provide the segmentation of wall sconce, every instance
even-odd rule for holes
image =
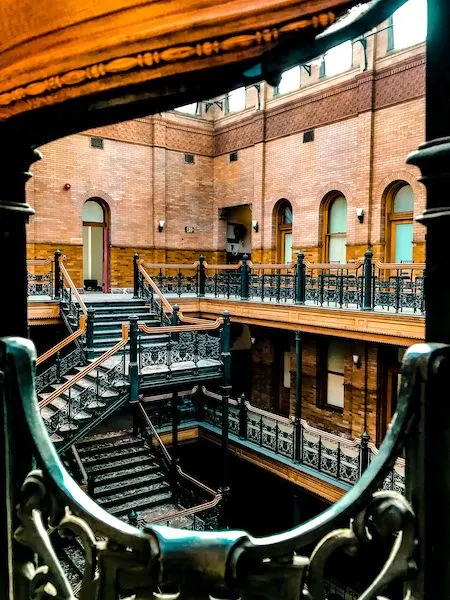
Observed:
[[[251,345],[253,346],[255,344],[256,338],[254,337],[249,338],[251,339]]]
[[[163,220],[159,220],[158,229],[159,232],[162,232],[164,228],[165,224],[165,221]]]
[[[256,220],[252,220],[252,227],[255,232],[258,232],[259,228],[258,221]]]
[[[356,208],[356,212],[357,218],[359,222],[359,223],[363,223],[364,217],[364,209],[362,208]]]
[[[358,368],[360,367],[360,356],[356,354],[353,354],[352,357],[354,365]]]

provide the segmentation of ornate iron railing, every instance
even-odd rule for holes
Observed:
[[[409,581],[415,572],[416,530],[414,513],[405,498],[393,491],[375,492],[390,471],[407,438],[415,440],[407,450],[407,461],[416,455],[415,430],[420,409],[419,400],[427,391],[427,373],[436,370],[449,353],[447,347],[421,344],[409,349],[405,356],[402,381],[396,415],[381,447],[362,476],[344,497],[320,515],[287,532],[263,538],[253,538],[241,530],[212,533],[177,531],[159,525],[140,530],[118,520],[103,510],[84,494],[67,473],[54,450],[39,414],[39,409],[34,389],[34,350],[28,340],[7,338],[1,342],[2,369],[7,373],[8,389],[15,385],[40,468],[31,472],[22,486],[17,512],[19,524],[15,532],[16,541],[32,549],[40,557],[37,569],[23,554],[25,562],[16,564],[17,573],[24,573],[25,565],[31,595],[49,586],[57,597],[73,598],[72,590],[55,553],[50,531],[63,530],[82,540],[85,553],[85,569],[80,591],[80,598],[118,598],[139,591],[140,597],[148,597],[161,586],[178,586],[190,597],[190,584],[198,588],[200,580],[212,595],[217,584],[228,590],[227,598],[234,594],[246,598],[298,598],[303,589],[310,600],[321,600],[325,597],[324,576],[328,561],[338,548],[347,548],[353,552],[362,544],[370,544],[380,536],[390,542],[390,551],[383,568],[360,598],[377,598],[395,580]],[[315,551],[308,557],[304,550],[315,544]],[[420,502],[420,488],[414,491],[415,502]],[[411,594],[411,584],[406,582],[406,598]],[[182,548],[182,571],[179,561]],[[342,525],[350,519],[349,528]]]
[[[85,364],[85,356],[83,350],[76,348],[69,353],[61,357],[59,352],[57,352],[55,362],[47,369],[36,376],[36,390],[38,393],[42,391],[47,387],[52,384],[61,382],[63,376],[68,373],[76,367]]]
[[[424,263],[401,264],[381,262],[373,259],[372,252],[368,249],[364,258],[346,264],[332,263],[310,263],[304,260],[303,252],[297,253],[297,261],[289,264],[258,264],[247,260],[246,256],[235,265],[209,265],[201,255],[199,261],[187,265],[171,264],[145,264],[145,269],[155,274],[159,286],[166,294],[192,295],[241,300],[255,300],[263,302],[291,303],[332,308],[349,308],[361,310],[377,310],[420,315],[424,315]],[[145,291],[141,290],[137,293],[145,298]],[[143,286],[138,282],[135,287],[140,290]]]
[[[41,296],[48,296],[52,298],[54,297],[54,264],[53,260],[49,258],[43,259],[27,259],[27,293],[28,297]]]

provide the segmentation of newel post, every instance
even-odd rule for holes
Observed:
[[[360,455],[360,475],[362,475],[369,466],[369,445],[370,437],[366,431],[364,431],[361,436]]]
[[[297,260],[295,274],[295,305],[305,305],[305,300],[306,278],[304,259],[304,252],[297,252]]]
[[[88,358],[92,358],[93,356],[94,336],[94,332],[95,310],[92,308],[87,308],[86,332],[86,350]]]
[[[242,259],[241,272],[241,300],[249,300],[249,283],[251,272],[249,265],[247,264],[248,256],[247,254],[244,254]]]
[[[373,254],[371,250],[367,250],[364,255],[363,274],[363,311],[373,311],[373,296],[372,292],[373,272],[373,266],[372,262]]]
[[[205,265],[204,266],[205,258],[203,255],[200,255],[199,260],[198,270],[197,295],[199,297],[205,297],[206,278]]]
[[[139,429],[138,417],[139,387],[138,351],[138,317],[134,315],[129,318],[129,332],[130,353],[129,370],[130,392],[130,404],[133,410],[133,435],[137,437]]]
[[[245,392],[243,392],[240,397],[239,402],[239,439],[247,439],[247,407],[246,403],[247,399],[247,396]]]
[[[180,308],[177,304],[173,306],[173,311],[171,317],[171,322],[172,326],[176,326],[180,324],[179,312]],[[172,333],[171,336],[172,341],[177,342],[179,341],[179,337],[180,337],[179,333]]]
[[[61,277],[60,260],[59,260],[62,254],[61,250],[57,249],[54,253],[54,295],[55,299],[61,298],[62,294]]]
[[[133,295],[133,299],[137,299],[140,297],[139,294],[140,290],[139,289],[139,270],[138,265],[139,255],[138,253],[134,253],[133,260],[133,288],[134,290]]]

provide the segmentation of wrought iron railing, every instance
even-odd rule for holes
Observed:
[[[41,259],[27,259],[27,293],[28,297],[43,296],[49,296],[50,298],[54,298],[54,261],[50,258],[45,258]]]
[[[241,300],[255,300],[263,302],[288,303],[334,308],[348,308],[371,311],[375,310],[420,315],[424,315],[424,263],[383,263],[373,259],[372,251],[368,250],[363,258],[346,264],[332,263],[310,263],[304,260],[303,252],[297,253],[297,261],[289,264],[258,264],[247,260],[246,256],[235,265],[208,264],[203,257],[190,265],[141,263],[142,270],[152,274],[160,289],[165,293],[180,296],[191,295]],[[135,284],[138,296],[146,297],[139,280]]]
[[[33,350],[28,340],[7,338],[1,342],[2,369],[6,372],[7,390],[13,389],[22,411],[40,468],[29,473],[22,486],[17,509],[18,526],[15,531],[16,541],[32,549],[38,556],[38,570],[30,561],[28,571],[31,596],[38,589],[51,589],[57,597],[74,597],[54,550],[50,531],[63,530],[82,540],[85,553],[85,569],[79,597],[90,598],[100,596],[117,598],[138,590],[148,597],[158,586],[179,585],[189,598],[190,582],[202,581],[211,594],[217,584],[242,597],[297,597],[304,588],[312,600],[325,598],[324,575],[329,560],[337,548],[347,548],[353,552],[361,545],[369,545],[381,536],[390,544],[390,551],[382,570],[361,598],[376,598],[394,581],[406,581],[406,597],[410,597],[417,543],[415,518],[412,509],[404,497],[393,491],[374,492],[381,485],[408,439],[406,462],[417,456],[416,438],[420,408],[425,405],[422,396],[429,393],[428,373],[437,371],[439,365],[448,358],[448,347],[421,344],[409,349],[405,356],[396,415],[381,447],[361,477],[344,497],[320,515],[284,533],[256,539],[240,530],[211,533],[178,531],[154,525],[141,530],[120,521],[103,510],[84,494],[65,470],[53,448],[40,416],[34,387]],[[421,501],[421,487],[412,489],[416,504]],[[310,557],[305,553],[312,544],[316,547]],[[180,549],[183,558],[180,572]]]

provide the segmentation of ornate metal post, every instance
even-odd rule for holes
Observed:
[[[59,350],[56,355],[56,361],[55,359],[56,367],[56,374],[57,382],[60,383],[61,381],[61,354]]]
[[[421,180],[427,190],[427,208],[417,220],[427,227],[425,286],[426,326],[425,337],[426,341],[450,344],[450,320],[449,316],[450,296],[450,249],[448,243],[450,220],[449,182],[450,148],[450,113],[449,106],[450,72],[448,68],[448,58],[450,51],[450,5],[448,0],[428,0],[428,23],[426,69],[426,143],[408,157],[408,163],[419,166],[422,176]],[[413,472],[407,470],[407,484],[408,496],[413,502],[417,516],[420,542],[418,559],[420,572],[417,595],[421,598],[437,597],[450,598],[450,564],[448,558],[450,554],[450,472],[448,468],[448,457],[450,453],[450,404],[445,399],[445,391],[449,386],[437,364],[434,369],[426,370],[430,381],[423,394],[423,418],[420,424],[418,440],[418,463]],[[443,361],[442,368],[448,372],[448,365]]]
[[[0,255],[5,258],[2,262],[2,273],[3,281],[7,282],[9,293],[2,294],[2,308],[0,312],[0,337],[9,336],[18,336],[27,337],[27,279],[26,256],[26,224],[29,218],[34,212],[26,202],[25,183],[32,176],[28,169],[32,163],[41,158],[41,153],[24,144],[20,147],[17,140],[5,138],[0,151],[0,172],[2,183],[0,191]],[[32,467],[32,445],[21,405],[16,400],[19,396],[16,384],[11,382],[14,377],[9,377],[9,386],[7,390],[2,374],[10,365],[11,357],[3,354],[0,358],[0,454],[3,458],[0,462],[0,479],[2,483],[0,494],[0,537],[3,550],[0,554],[0,573],[7,574],[11,564],[24,564],[27,560],[33,561],[33,553],[22,546],[8,543],[13,539],[13,532],[16,521],[16,507],[19,501],[19,493],[23,480]],[[7,576],[0,578],[0,597],[8,598],[19,597],[19,589],[14,590],[18,582]]]
[[[56,250],[54,253],[54,295],[55,299],[61,298],[62,294],[60,262],[60,258],[62,254],[61,250]]]
[[[304,305],[305,303],[306,272],[304,261],[304,253],[300,252],[297,252],[297,260],[295,272],[295,305]]]
[[[139,270],[138,265],[139,255],[138,253],[134,253],[133,260],[133,289],[134,287],[133,299],[137,299],[140,297],[139,274]]]
[[[198,281],[197,286],[198,284],[197,295],[199,297],[204,297],[205,293],[206,275],[204,261],[205,263],[205,257],[201,254],[199,258],[198,273]]]
[[[178,499],[179,492],[178,487],[178,470],[179,458],[178,435],[178,392],[174,391],[171,398],[172,418],[172,450],[171,454],[172,462],[171,476],[172,480],[172,485],[173,501],[176,503]]]
[[[369,250],[367,250],[364,255],[363,274],[363,305],[362,309],[365,311],[370,311],[374,309],[373,302],[372,292],[373,272],[373,268],[372,261],[373,253]]]
[[[294,445],[294,458],[295,462],[301,462],[301,454],[302,434],[301,427],[302,405],[302,342],[300,330],[295,332],[296,354],[296,368],[295,391],[295,413],[294,430],[295,434]]]
[[[86,351],[88,358],[93,358],[94,335],[94,331],[95,311],[92,307],[87,309],[86,334]]]
[[[360,455],[360,475],[362,475],[369,465],[369,445],[370,437],[367,432],[364,431],[361,436]]]
[[[246,407],[247,396],[244,391],[241,395],[239,402],[239,439],[247,439],[247,405]]]
[[[221,513],[219,519],[219,524],[221,528],[226,527],[227,523],[227,507],[229,494],[230,490],[229,485],[229,427],[228,408],[231,389],[230,380],[230,315],[229,311],[223,311],[223,318],[224,320],[221,333],[222,348],[221,357],[223,365],[223,376],[222,385],[220,386],[222,398],[222,479],[221,492],[223,497],[221,505]]]
[[[179,313],[180,308],[179,305],[174,305],[173,308],[173,312],[171,318],[171,323],[174,327],[180,324]],[[172,341],[177,342],[179,341],[179,333],[172,333],[171,336]]]
[[[137,437],[139,430],[138,415],[139,389],[138,349],[138,317],[134,315],[129,318],[130,326],[129,334],[130,338],[130,353],[129,370],[130,392],[130,405],[132,406],[133,414],[133,435]]]
[[[247,263],[248,255],[244,254],[242,259],[241,272],[241,300],[249,300],[249,281],[251,273],[250,272],[250,268]]]

